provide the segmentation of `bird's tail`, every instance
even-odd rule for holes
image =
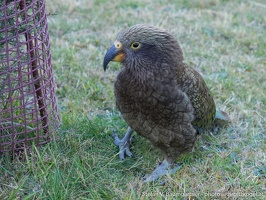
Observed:
[[[218,126],[224,126],[230,123],[231,121],[231,120],[228,114],[223,111],[222,111],[218,109],[216,109],[216,111],[214,123]]]

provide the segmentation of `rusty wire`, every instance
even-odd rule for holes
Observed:
[[[53,138],[52,133],[59,126],[60,120],[59,121],[55,92],[55,86],[51,61],[50,46],[47,19],[45,8],[45,0],[2,0],[0,3],[0,153],[23,151],[30,148],[32,144],[39,145],[49,142]]]

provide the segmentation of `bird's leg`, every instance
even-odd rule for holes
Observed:
[[[164,159],[162,163],[156,167],[156,169],[150,174],[145,176],[144,178],[144,182],[152,182],[164,175],[168,174],[172,174],[176,172],[181,167],[182,163],[177,164],[179,165],[174,166],[165,159]]]
[[[130,127],[128,127],[127,131],[124,137],[120,140],[115,132],[113,136],[114,138],[114,142],[119,148],[119,156],[121,160],[124,160],[124,156],[126,155],[132,157],[133,155],[130,151],[130,149],[129,148],[132,141],[132,139],[131,134],[135,131]]]

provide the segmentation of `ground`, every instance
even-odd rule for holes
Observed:
[[[16,158],[12,162],[5,158],[0,158],[0,199],[151,199],[155,197],[159,199],[213,199],[230,197],[232,199],[264,199],[266,194],[266,141],[265,137],[266,117],[266,5],[264,0],[251,1],[245,0],[159,1],[141,0],[133,2],[126,0],[107,1],[65,0],[47,0],[47,8],[53,65],[57,89],[57,95],[60,114],[63,123],[55,135],[60,136],[59,140],[37,148],[23,161]],[[107,48],[111,45],[119,31],[136,23],[147,23],[166,29],[174,35],[183,50],[186,63],[195,68],[203,75],[219,108],[229,113],[233,123],[228,127],[220,129],[217,135],[208,132],[201,136],[193,152],[180,157],[175,163],[183,162],[182,168],[173,175],[164,177],[165,184],[161,185],[157,182],[145,185],[140,179],[144,174],[151,172],[162,158],[161,154],[146,140],[136,135],[131,150],[135,157],[119,161],[117,147],[113,144],[112,133],[114,129],[121,137],[128,128],[114,105],[113,84],[120,67],[119,63],[111,63],[108,71],[104,73],[102,64]]]

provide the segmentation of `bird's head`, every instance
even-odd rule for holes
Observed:
[[[104,58],[104,62],[103,64],[104,70],[106,70],[109,62],[114,61],[123,63],[125,67],[137,67],[154,66],[155,63],[165,62],[174,63],[182,62],[183,58],[182,51],[178,43],[171,34],[165,31],[160,29],[153,26],[148,25],[138,24],[127,29],[119,33],[114,43],[108,50]],[[155,65],[158,66],[158,64]]]

